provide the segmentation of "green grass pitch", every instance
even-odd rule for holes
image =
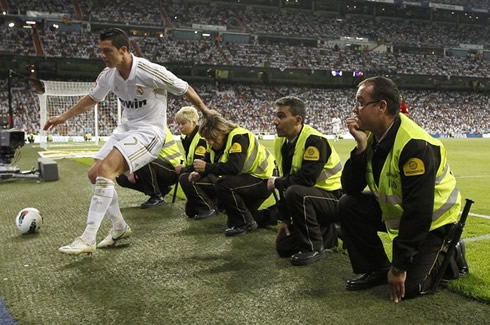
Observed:
[[[274,249],[275,229],[262,229],[239,238],[226,238],[223,234],[226,222],[225,215],[201,221],[188,220],[184,213],[182,200],[149,210],[140,210],[139,205],[147,199],[143,194],[117,187],[123,215],[134,231],[133,236],[115,248],[99,250],[92,256],[71,257],[58,253],[58,247],[70,242],[83,231],[92,190],[86,175],[86,160],[58,159],[60,180],[55,182],[15,179],[0,180],[0,295],[18,324],[331,324],[378,324],[382,323],[407,324],[485,324],[490,318],[490,219],[474,216],[469,216],[463,236],[466,243],[470,274],[464,278],[450,283],[449,287],[433,294],[395,304],[390,302],[386,285],[359,292],[349,292],[344,289],[344,281],[352,275],[347,255],[342,251],[330,253],[324,260],[306,267],[292,267],[288,260],[277,257]],[[471,213],[490,216],[489,190],[490,174],[490,139],[443,139],[448,151],[450,165],[456,176],[463,198],[469,197],[475,201]],[[39,234],[21,236],[15,225],[15,215],[24,207],[37,207],[45,218]],[[30,169],[36,165],[38,146],[25,145],[17,165],[22,169]],[[352,139],[333,143],[344,162],[354,145]],[[102,239],[110,228],[109,221],[105,220],[98,234],[98,240]],[[265,142],[270,149],[271,143]]]

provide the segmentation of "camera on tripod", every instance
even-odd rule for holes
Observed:
[[[0,130],[0,166],[5,165],[9,165],[12,161],[15,155],[16,150],[21,148],[25,143],[25,135],[24,131],[12,129],[8,130]]]
[[[17,178],[41,179],[45,181],[54,181],[59,179],[57,165],[55,161],[45,158],[38,158],[38,169],[34,169],[26,171],[22,171],[17,167],[14,164],[18,158],[16,159],[17,150],[24,146],[25,142],[25,132],[20,130],[11,129],[7,130],[0,130],[0,179]]]

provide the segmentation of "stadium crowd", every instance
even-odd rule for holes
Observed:
[[[176,62],[196,64],[266,67],[284,69],[338,70],[454,76],[487,77],[490,66],[489,60],[477,53],[466,56],[449,56],[449,52],[429,54],[412,54],[389,51],[392,45],[408,44],[413,47],[459,47],[463,44],[472,44],[490,48],[489,26],[448,24],[412,19],[403,20],[380,16],[347,15],[341,19],[313,14],[309,11],[293,10],[278,10],[274,8],[216,4],[211,6],[200,3],[176,3],[168,1],[156,1],[136,3],[126,0],[114,1],[80,1],[79,5],[85,21],[80,32],[59,31],[46,24],[40,31],[41,46],[46,57],[68,57],[86,59],[98,58],[97,33],[91,33],[87,22],[115,22],[136,25],[164,25],[169,28],[163,37],[150,36],[134,37],[134,41],[144,57],[161,64]],[[254,35],[249,43],[230,43],[214,37],[204,37],[200,40],[186,40],[174,38],[171,28],[182,27],[192,28],[193,24],[209,24]],[[31,31],[19,27],[9,28],[2,26],[3,39],[0,43],[0,52],[20,55],[35,55]],[[23,14],[29,9],[65,13],[71,17],[74,13],[73,6],[63,6],[65,1],[32,1],[21,0],[11,4],[11,11]],[[340,37],[363,38],[389,47],[387,52],[340,48],[327,41]],[[279,35],[317,40],[317,46],[273,44],[257,39],[261,35]]]
[[[24,56],[31,56],[35,55],[34,47],[32,41],[31,32],[25,29],[19,28],[11,28],[0,24],[0,32],[2,36],[0,43],[0,53],[21,55]]]
[[[432,54],[382,53],[371,51],[359,51],[348,48],[326,47],[293,46],[281,44],[265,44],[253,43],[249,44],[223,43],[216,45],[214,40],[207,38],[200,40],[188,40],[176,39],[169,35],[161,37],[143,37],[134,39],[144,57],[156,62],[167,63],[178,63],[212,65],[223,65],[288,69],[367,71],[386,73],[396,73],[453,76],[487,77],[490,69],[490,61],[485,59],[478,55],[465,57],[455,56],[444,56]],[[40,33],[45,55],[49,57],[66,57],[86,59],[98,59],[97,34],[81,32],[68,32],[46,29]],[[13,54],[34,55],[34,50],[31,34],[21,29],[7,29],[0,51],[7,52]]]
[[[352,115],[353,89],[332,89],[283,86],[249,85],[238,84],[234,85],[225,84],[215,85],[207,83],[196,83],[195,87],[204,101],[211,107],[223,113],[224,117],[234,121],[255,133],[268,133],[273,134],[275,130],[272,121],[273,111],[272,104],[275,99],[288,95],[293,95],[305,100],[309,108],[307,123],[326,134],[332,134],[331,120],[336,112],[342,120]],[[430,133],[445,136],[453,132],[458,135],[490,132],[490,99],[485,93],[452,91],[408,90],[401,90],[408,107],[410,117]],[[36,95],[24,86],[13,87],[12,98],[15,127],[24,130],[28,133],[39,133],[39,102]],[[99,135],[109,135],[117,122],[117,111],[103,103],[99,109]],[[172,95],[169,99],[168,124],[173,133],[180,134],[173,117],[179,108],[187,104],[181,99]],[[69,129],[60,129],[63,135],[83,135],[87,126],[87,117],[81,116],[69,123]],[[2,90],[0,97],[2,103],[0,113],[8,113],[8,93]],[[70,105],[60,105],[55,112],[60,113]],[[1,88],[7,88],[4,81]]]
[[[154,62],[194,64],[289,69],[335,70],[372,72],[377,74],[394,73],[445,76],[449,78],[455,76],[488,77],[490,61],[477,54],[465,57],[434,54],[413,54],[389,51],[381,52],[335,46],[327,41],[342,36],[363,37],[389,47],[393,44],[407,44],[414,46],[458,47],[462,42],[490,47],[489,26],[447,24],[411,19],[400,20],[379,16],[348,15],[340,19],[314,14],[308,11],[246,6],[216,3],[210,6],[197,2],[182,3],[155,0],[137,3],[127,0],[99,1],[77,1],[84,20],[81,32],[62,31],[47,25],[37,29],[45,57],[65,57],[85,59],[98,59],[98,33],[91,33],[89,22],[116,22],[126,24],[164,26],[170,28],[183,28],[198,24],[224,26],[228,30],[253,34],[249,43],[231,43],[211,36],[196,40],[177,39],[171,32],[160,36],[133,36],[134,43],[143,56]],[[269,117],[272,116],[271,103],[279,97],[293,94],[306,100],[312,111],[309,122],[324,133],[331,132],[328,122],[335,111],[340,111],[342,119],[350,115],[352,90],[236,85],[211,85],[201,84],[198,89],[206,103],[225,113],[226,118],[235,117],[239,109],[243,126],[257,133],[274,132]],[[488,97],[481,93],[434,91],[407,91],[403,92],[410,109],[410,116],[432,133],[444,134],[453,131],[457,133],[475,133],[488,132]],[[16,126],[35,133],[39,131],[39,117],[36,95],[21,88],[14,88],[13,97]],[[0,42],[0,53],[28,56],[35,55],[32,31],[16,26],[12,28],[1,25],[0,31],[4,36]],[[24,15],[28,9],[65,14],[71,18],[76,18],[76,6],[63,0],[20,0],[9,2],[9,13]],[[317,39],[317,45],[289,45],[285,43],[273,44],[261,39],[261,35],[277,35]],[[116,118],[110,110],[101,117],[103,128],[110,132]],[[466,0],[463,5],[476,8],[485,4],[484,0]],[[182,103],[172,98],[169,102],[174,112]],[[438,3],[462,5],[456,0],[439,0]],[[70,133],[84,132],[81,122]],[[174,132],[177,130],[172,120],[168,120]],[[6,95],[3,91],[0,95],[4,100]]]
[[[219,91],[214,85],[206,84],[196,84],[196,88],[203,99],[210,106],[223,113],[226,118],[233,119],[240,115],[240,120],[235,122],[255,133],[276,133],[272,121],[273,112],[272,102],[276,99],[284,96],[293,95],[305,100],[310,113],[307,117],[306,122],[325,134],[332,134],[330,121],[337,112],[342,121],[352,115],[352,110],[355,93],[352,89],[333,89],[281,86],[220,85]],[[409,109],[410,117],[430,133],[444,136],[453,132],[461,135],[467,133],[490,133],[490,100],[486,94],[470,92],[416,90],[401,90]],[[171,97],[169,103],[169,117],[175,113],[182,104],[177,98]],[[178,129],[174,121],[169,118],[169,126],[173,132],[178,133]]]

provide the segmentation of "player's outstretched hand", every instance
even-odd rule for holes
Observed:
[[[51,130],[56,126],[59,124],[64,123],[64,119],[59,116],[57,116],[49,119],[46,123],[43,128],[43,130],[48,131],[46,130]]]
[[[213,109],[207,109],[204,113],[203,111],[203,115],[207,116],[214,115],[219,115],[221,114],[217,111]]]

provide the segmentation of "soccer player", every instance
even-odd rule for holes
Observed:
[[[43,130],[50,130],[57,125],[92,108],[97,103],[103,100],[111,90],[118,96],[124,110],[123,122],[96,155],[93,164],[87,174],[94,187],[94,194],[90,204],[85,231],[70,244],[59,249],[63,253],[77,255],[84,253],[90,254],[96,251],[96,235],[105,214],[112,220],[112,228],[107,236],[97,246],[100,248],[114,245],[117,240],[130,236],[131,230],[120,213],[117,193],[114,187],[114,178],[127,171],[132,173],[157,158],[166,137],[166,126],[167,92],[177,95],[185,95],[190,102],[204,114],[211,112],[204,104],[192,87],[162,66],[153,63],[145,59],[136,57],[130,53],[129,38],[125,32],[116,28],[111,28],[100,33],[100,56],[107,66],[98,76],[95,87],[75,105],[61,115],[48,119]]]
[[[332,126],[332,131],[335,137],[334,140],[337,141],[339,140],[340,132],[341,119],[339,117],[338,113],[335,113],[334,117],[333,117],[331,122]]]

